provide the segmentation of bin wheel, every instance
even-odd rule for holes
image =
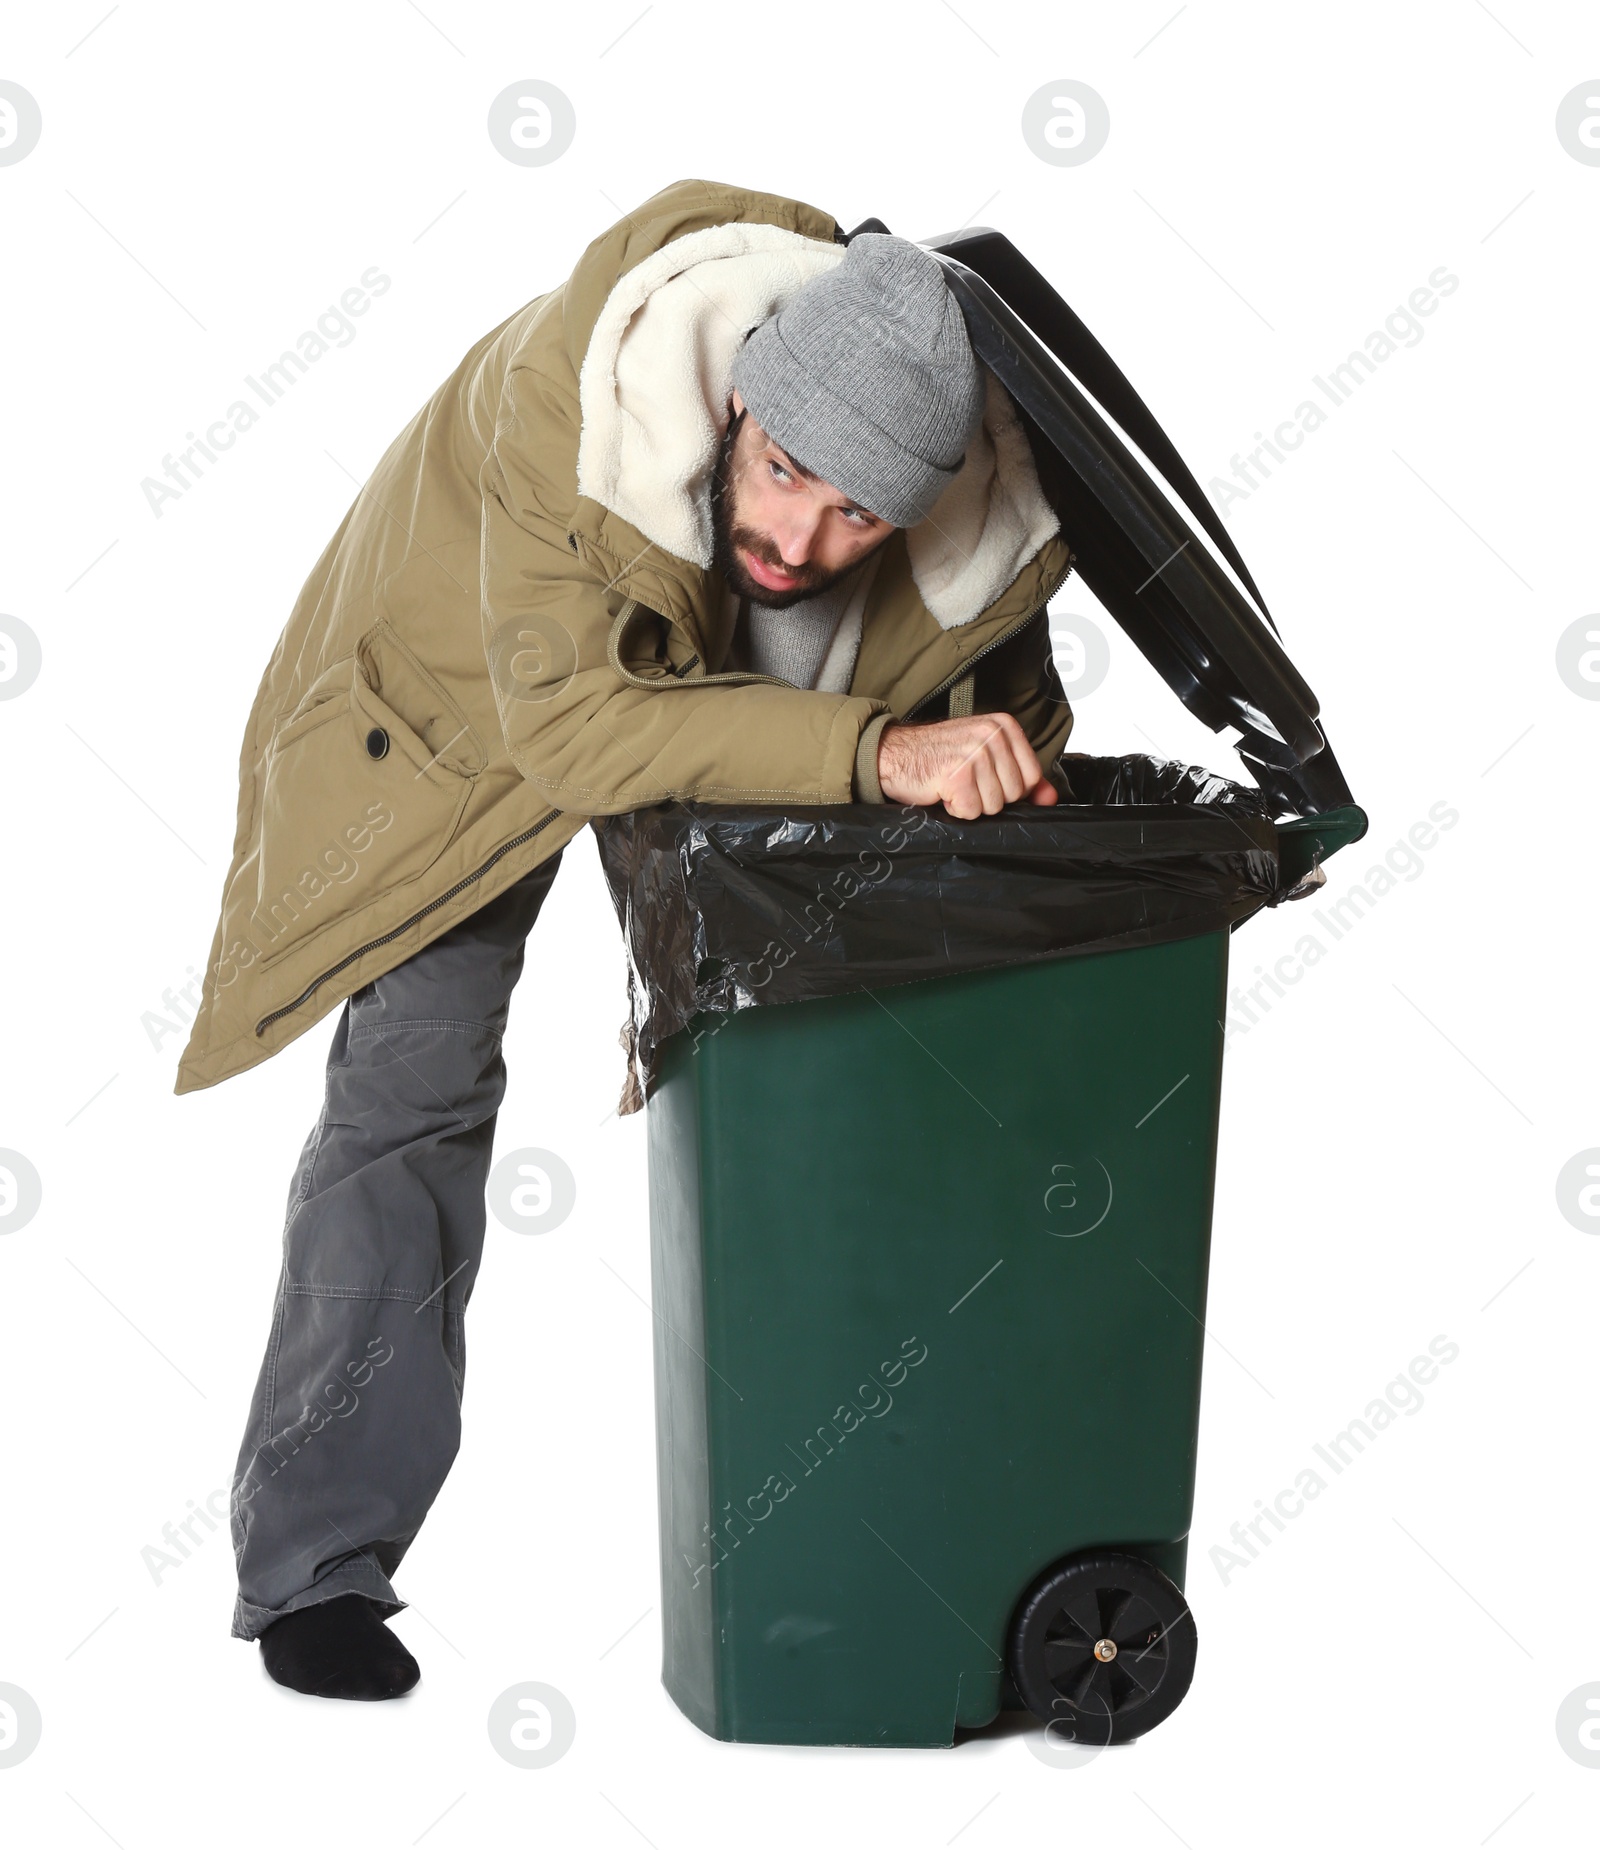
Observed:
[[[1153,1564],[1133,1555],[1106,1551],[1077,1555],[1054,1565],[1036,1580],[1020,1602],[1010,1630],[1007,1667],[1025,1707],[1068,1739],[1093,1747],[1125,1742],[1144,1734],[1171,1714],[1188,1690],[1196,1661],[1197,1637],[1193,1617],[1179,1588]]]

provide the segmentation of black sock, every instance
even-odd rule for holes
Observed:
[[[304,1694],[351,1700],[383,1700],[403,1695],[417,1683],[421,1674],[417,1662],[380,1618],[377,1605],[364,1595],[344,1594],[297,1610],[272,1623],[260,1635],[262,1657],[269,1675],[280,1684]]]

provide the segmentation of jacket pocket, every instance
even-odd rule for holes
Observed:
[[[372,686],[366,651],[360,650],[318,679],[315,701],[303,701],[275,736],[266,761],[257,852],[257,902],[247,930],[265,968],[385,893],[419,878],[438,857],[455,831],[473,783],[454,754],[437,750]]]

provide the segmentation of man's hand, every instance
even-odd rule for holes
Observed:
[[[879,737],[878,774],[881,790],[887,801],[925,805],[941,801],[951,815],[964,821],[999,812],[1006,803],[1027,799],[1041,807],[1058,803],[1058,791],[1046,780],[1020,723],[1009,713],[988,713],[926,724],[889,723]]]

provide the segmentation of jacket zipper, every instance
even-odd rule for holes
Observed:
[[[1076,556],[1069,553],[1066,566],[1055,580],[1046,589],[1038,604],[1023,617],[972,655],[958,670],[915,702],[902,717],[902,723],[908,722],[928,703],[947,691],[973,670],[978,662],[1013,638],[1039,615],[1069,575]]]
[[[387,944],[481,878],[507,853],[531,839],[560,817],[562,812],[553,810],[535,825],[503,844],[477,869],[393,929],[361,946],[324,972],[289,1003],[265,1016],[255,1027],[257,1038],[274,1022],[302,1005],[326,982],[370,951]]]

